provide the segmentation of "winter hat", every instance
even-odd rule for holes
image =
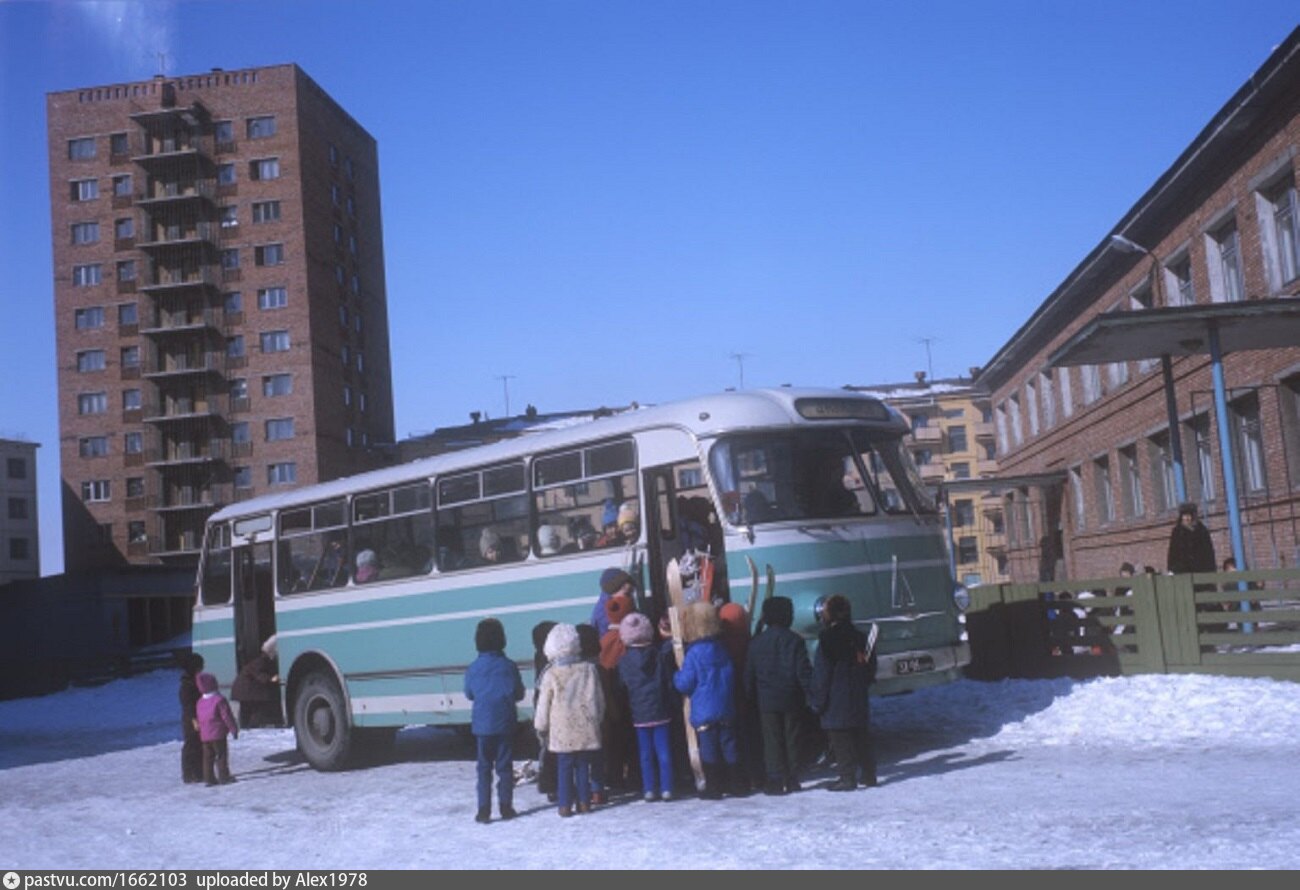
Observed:
[[[765,625],[788,628],[792,626],[793,620],[793,604],[790,598],[782,596],[775,596],[764,601],[762,608],[762,620]]]
[[[548,633],[544,646],[544,655],[551,661],[566,657],[570,658],[580,655],[580,642],[577,630],[573,624],[558,623]]]
[[[620,527],[627,523],[635,524],[639,524],[639,515],[637,507],[635,503],[631,501],[626,501],[618,508],[617,515],[617,523]]]
[[[213,674],[205,672],[200,672],[196,678],[196,685],[200,692],[205,693],[216,692],[218,689],[218,682]]]
[[[827,599],[824,606],[824,613],[827,623],[833,623],[851,618],[851,604],[847,598],[836,593]]]
[[[717,610],[710,602],[698,601],[688,605],[682,610],[680,619],[681,623],[683,642],[692,643],[698,640],[718,636],[721,630],[721,624]]]
[[[725,631],[739,634],[748,635],[749,619],[744,607],[734,602],[727,602],[718,609],[718,617]]]
[[[196,653],[190,652],[181,657],[181,666],[184,672],[191,675],[195,675],[203,670],[205,663],[203,657]]]
[[[654,630],[648,617],[638,612],[632,612],[624,617],[619,624],[619,635],[622,642],[627,646],[641,646],[650,644],[653,640]]]
[[[611,596],[605,603],[605,612],[611,626],[619,624],[622,619],[634,610],[634,605],[630,597],[622,593]]]
[[[277,635],[273,634],[264,641],[261,647],[261,651],[268,657],[273,659],[278,657],[278,642]]]
[[[622,588],[626,584],[633,584],[632,578],[623,570],[615,568],[610,568],[601,573],[599,585],[603,593],[612,595]]]
[[[359,552],[356,558],[356,564],[358,568],[369,565],[375,564],[377,560],[377,556],[373,550],[366,549]]]
[[[590,624],[583,623],[576,626],[576,629],[580,644],[579,653],[582,658],[597,658],[600,653],[600,634],[596,627]]]
[[[475,634],[475,640],[476,650],[481,653],[488,652],[500,652],[504,650],[506,645],[506,638],[504,628],[500,621],[494,618],[485,618],[478,623]]]
[[[481,534],[479,544],[480,554],[486,559],[488,550],[494,548],[500,551],[500,538],[498,534],[490,528],[484,528]]]
[[[616,525],[618,518],[618,506],[611,500],[605,500],[602,516],[602,526]]]
[[[557,622],[547,620],[540,622],[532,628],[532,638],[536,652],[542,652],[544,648],[549,632],[556,626]]]
[[[552,555],[558,553],[561,547],[559,534],[555,528],[549,525],[542,525],[537,532],[537,537],[539,552],[543,555]]]

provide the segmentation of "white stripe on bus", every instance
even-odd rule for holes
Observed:
[[[351,698],[353,714],[388,714],[399,713],[404,714],[433,712],[437,713],[470,710],[471,702],[461,693],[443,693],[385,696],[355,696]]]
[[[820,578],[836,577],[867,572],[893,571],[893,562],[878,564],[861,564],[833,569],[798,572],[777,573],[777,578],[783,581],[802,581]],[[946,560],[939,559],[898,562],[899,571],[920,568],[930,568],[947,565]],[[729,588],[746,590],[752,586],[752,578],[737,578],[730,581]]]

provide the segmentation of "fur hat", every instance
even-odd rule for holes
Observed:
[[[480,536],[479,547],[481,556],[486,559],[488,550],[494,548],[500,551],[500,537],[492,528],[484,528]]]
[[[641,646],[650,644],[653,640],[654,630],[648,617],[638,612],[632,612],[624,617],[619,625],[619,635],[622,642],[627,646]]]
[[[774,596],[769,599],[765,600],[762,607],[762,620],[765,625],[788,628],[792,626],[793,620],[793,603],[790,598],[782,596]]]
[[[712,603],[701,601],[688,604],[682,611],[680,618],[683,641],[688,644],[701,639],[718,636],[721,631],[721,622],[717,612]]]
[[[547,525],[543,525],[538,528],[537,535],[538,546],[540,554],[545,555],[551,555],[559,553],[561,545],[559,533],[553,526]]]
[[[1180,519],[1184,515],[1189,515],[1196,517],[1198,513],[1197,505],[1193,502],[1182,502],[1178,508],[1178,515]]]
[[[744,607],[734,602],[726,602],[718,610],[718,618],[725,629],[732,631],[744,631],[747,635],[749,626],[749,617]]]
[[[623,569],[610,568],[601,573],[599,584],[601,591],[606,594],[614,594],[626,584],[633,584],[632,578]]]
[[[356,564],[358,568],[368,565],[372,565],[377,562],[377,554],[372,550],[368,549],[364,549],[357,554],[356,560]]]
[[[621,527],[625,524],[639,524],[639,513],[636,504],[631,501],[626,501],[618,508],[617,515],[617,525]]]
[[[196,683],[198,690],[202,693],[216,692],[218,689],[218,684],[217,680],[213,674],[206,672],[200,672],[196,677]]]
[[[625,616],[634,611],[634,604],[631,598],[625,594],[612,595],[605,603],[605,611],[610,625],[617,625]]]
[[[577,630],[573,624],[558,623],[554,626],[547,635],[543,651],[550,662],[560,658],[573,657],[580,655],[580,642]]]
[[[481,653],[486,652],[500,652],[504,650],[506,645],[506,637],[504,628],[500,621],[494,618],[484,618],[476,626],[475,639],[476,650]]]
[[[851,603],[847,598],[839,594],[829,596],[824,605],[824,615],[827,623],[834,623],[838,621],[851,619]]]
[[[261,647],[261,651],[270,658],[274,659],[278,657],[278,640],[277,635],[273,634],[264,641]]]
[[[579,641],[579,653],[582,658],[597,658],[600,653],[600,634],[596,627],[590,624],[585,623],[575,626]]]

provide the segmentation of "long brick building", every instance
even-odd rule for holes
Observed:
[[[287,486],[332,478],[376,466],[394,433],[377,146],[374,138],[295,65],[289,64],[67,90],[46,95],[57,347],[65,567],[69,572],[126,563],[186,565],[197,559],[205,517],[224,503]]]
[[[1229,324],[1228,314],[1273,304],[1274,318],[1291,318],[1286,301],[1300,295],[1300,205],[1297,201],[1297,166],[1300,162],[1300,29],[1291,33],[1164,173],[994,356],[974,381],[992,394],[1000,479],[1009,483],[1004,491],[1009,570],[1015,579],[1032,581],[1064,571],[1074,578],[1114,575],[1123,560],[1165,570],[1167,542],[1181,496],[1198,503],[1213,535],[1218,561],[1234,553],[1232,511],[1225,480],[1235,476],[1241,545],[1248,568],[1295,566],[1300,556],[1300,336],[1283,343],[1267,327],[1255,327],[1258,343],[1240,342],[1221,359],[1223,399],[1216,402],[1213,356],[1195,335],[1161,347],[1163,329],[1147,327],[1151,352],[1087,365],[1063,361],[1070,344],[1107,312],[1150,312],[1152,320],[1180,314],[1192,322]],[[1160,349],[1171,352],[1168,377],[1174,405],[1168,406]],[[1216,407],[1226,401],[1223,437]],[[1228,442],[1227,473],[1221,458]]]

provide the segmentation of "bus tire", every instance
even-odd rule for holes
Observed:
[[[323,771],[337,771],[347,768],[350,762],[355,739],[344,698],[336,682],[332,677],[320,672],[313,672],[304,681],[295,702],[295,732],[298,748],[306,759],[315,769]]]

